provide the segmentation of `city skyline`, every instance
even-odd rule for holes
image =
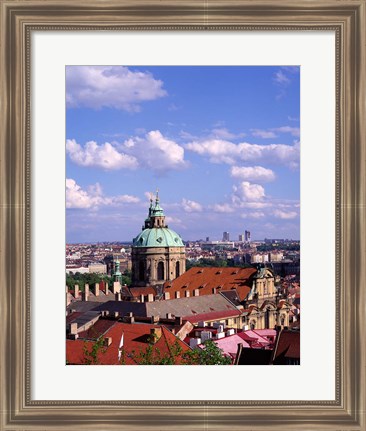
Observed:
[[[248,229],[253,239],[276,238],[300,239],[300,233],[300,120],[300,71],[298,67],[276,66],[185,67],[169,66],[160,67],[86,66],[67,66],[66,72],[66,243],[117,241],[131,241],[139,232],[148,210],[150,193],[159,189],[160,201],[167,217],[167,224],[186,240],[203,239],[220,240],[224,231],[229,231],[231,241]]]

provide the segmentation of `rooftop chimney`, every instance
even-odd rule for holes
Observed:
[[[108,347],[109,346],[112,344],[112,337],[107,337],[105,338],[104,339],[104,345]]]
[[[70,324],[70,334],[74,335],[77,334],[77,330],[78,326],[76,322],[74,322]]]
[[[95,288],[94,293],[96,297],[99,296],[99,283],[95,283]]]
[[[150,329],[150,337],[152,344],[155,344],[160,338],[162,334],[162,330],[161,327],[155,327]]]

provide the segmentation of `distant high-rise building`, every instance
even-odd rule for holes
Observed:
[[[230,241],[229,236],[229,232],[223,232],[223,236],[222,241],[226,242],[229,241]]]
[[[245,230],[245,240],[246,242],[250,242],[251,238],[251,236],[250,231]]]
[[[208,238],[210,237],[206,237],[206,242],[209,242],[210,239]]]
[[[244,240],[244,236],[245,235],[241,234],[239,236],[239,242],[243,242]]]

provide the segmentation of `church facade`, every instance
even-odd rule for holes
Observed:
[[[172,230],[166,225],[164,212],[160,205],[158,193],[156,195],[155,202],[151,198],[148,215],[142,227],[142,231],[133,239],[132,252],[132,285],[141,287],[146,286],[162,286],[166,281],[170,281],[178,277],[185,272],[186,266],[185,247],[179,234]]]

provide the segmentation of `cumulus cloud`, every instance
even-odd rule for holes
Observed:
[[[134,169],[138,167],[138,162],[135,157],[120,152],[111,144],[107,142],[99,146],[95,141],[89,141],[83,147],[73,139],[68,139],[66,142],[66,151],[72,161],[80,166],[89,167],[97,167],[109,170],[115,170],[124,168],[127,169]]]
[[[218,163],[237,164],[239,160],[244,162],[263,161],[276,162],[288,165],[298,163],[300,154],[300,143],[295,141],[294,145],[276,144],[262,145],[246,143],[247,142],[236,144],[225,140],[213,139],[198,141],[193,141],[185,145],[186,149],[203,156],[207,156],[212,163]]]
[[[66,181],[66,208],[77,208],[81,209],[96,208],[100,206],[116,206],[122,204],[138,203],[140,201],[136,196],[126,195],[127,194],[108,197],[103,195],[102,189],[99,183],[92,185],[86,190],[82,189],[76,182],[74,179],[67,178]]]
[[[265,168],[260,166],[247,167],[243,167],[233,166],[230,171],[230,173],[233,178],[237,178],[243,180],[255,182],[269,182],[275,180],[275,173],[270,169]]]
[[[234,203],[240,203],[240,201],[246,201],[253,202],[263,199],[265,196],[265,192],[264,188],[260,185],[256,184],[252,184],[247,181],[242,181],[238,186],[236,185],[233,186],[234,195],[233,196]]]
[[[189,213],[196,212],[201,212],[203,209],[202,205],[197,202],[183,198],[182,201],[182,206],[184,211]]]
[[[148,132],[144,137],[133,137],[123,143],[120,147],[124,152],[136,158],[142,166],[146,167],[158,172],[161,172],[172,169],[180,169],[186,167],[187,163],[184,159],[184,148],[174,141],[164,137],[159,130],[157,130]]]
[[[93,141],[87,142],[83,147],[73,139],[66,140],[66,151],[72,161],[80,166],[101,168],[107,170],[130,169],[135,169],[138,167],[144,167],[160,173],[168,170],[185,168],[188,164],[184,159],[184,148],[172,140],[165,138],[159,130],[151,131],[143,136],[136,136],[131,138],[120,144],[112,144],[107,142],[100,145]]]
[[[297,212],[293,211],[285,211],[277,209],[273,211],[273,213],[276,218],[285,219],[292,219],[298,216]]]
[[[134,112],[139,111],[141,102],[154,100],[166,96],[167,92],[163,88],[163,82],[154,78],[152,74],[148,72],[132,71],[128,67],[118,66],[68,66],[66,69],[66,99],[68,107],[84,107],[96,109],[100,109],[104,107],[114,108]]]

